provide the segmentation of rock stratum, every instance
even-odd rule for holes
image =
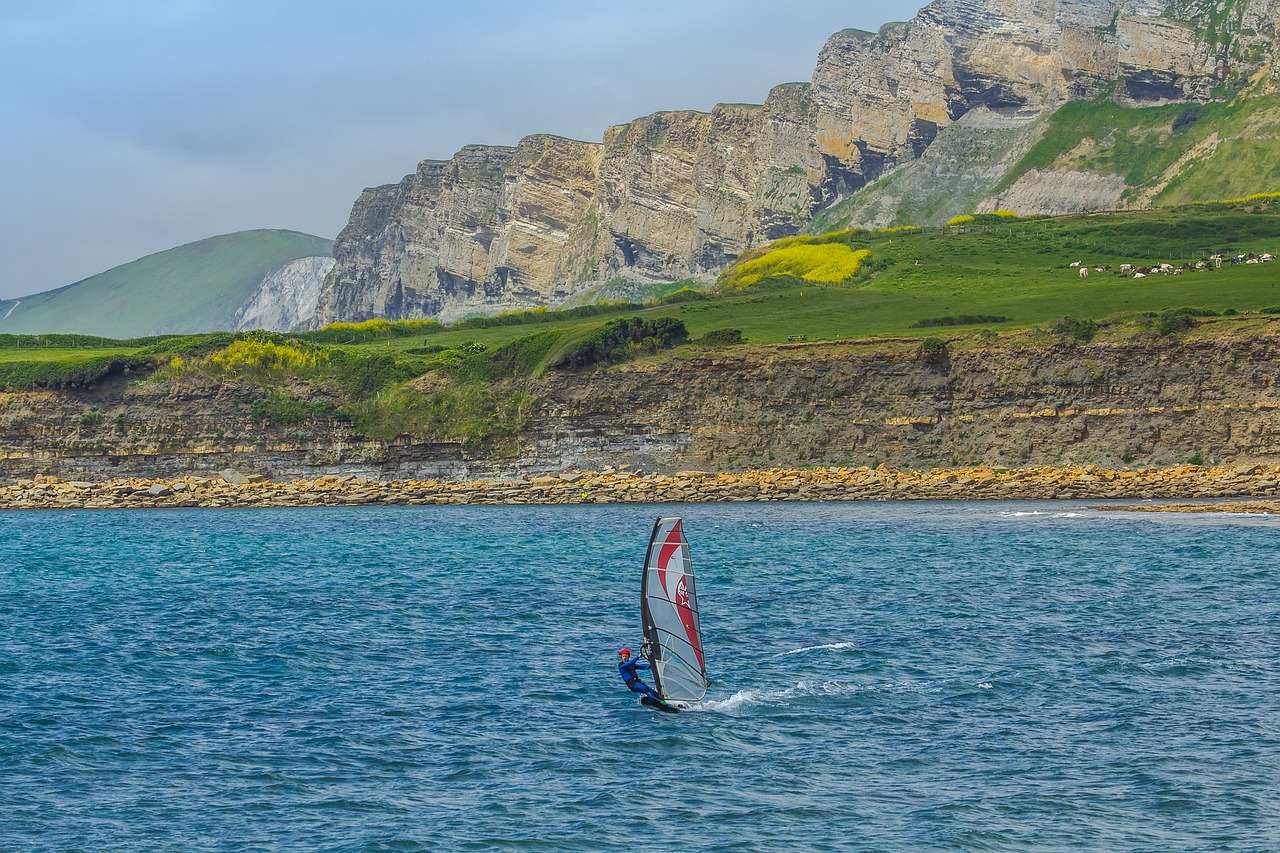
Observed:
[[[940,355],[922,356],[917,342],[839,342],[694,350],[595,372],[551,372],[528,387],[527,413],[512,444],[404,436],[384,442],[356,433],[348,420],[316,415],[290,424],[274,424],[254,414],[267,389],[230,378],[130,381],[127,376],[89,390],[0,393],[0,461],[8,481],[41,475],[94,483],[125,477],[212,477],[228,467],[277,481],[343,476],[375,481],[519,481],[558,472],[630,466],[631,470],[670,475],[678,471],[739,472],[778,467],[917,470],[978,467],[1018,469],[1093,465],[1108,469],[1168,468],[1191,461],[1229,465],[1280,465],[1280,319],[1263,321],[1239,333],[1170,343],[1139,339],[1083,345],[956,347]]]
[[[1069,194],[1053,191],[1063,182],[1039,172],[987,199],[998,177],[1036,140],[1040,120],[1067,101],[1104,95],[1135,105],[1206,101],[1280,76],[1273,37],[1280,7],[1271,0],[1192,2],[1084,0],[1016,4],[997,0],[937,0],[907,23],[885,25],[878,33],[844,30],[827,41],[809,83],[778,85],[761,105],[718,105],[709,112],[662,112],[607,129],[599,143],[532,134],[513,147],[469,146],[447,161],[425,161],[400,183],[365,190],[334,246],[335,265],[323,284],[313,324],[380,317],[455,319],[464,315],[555,305],[618,277],[641,282],[708,281],[742,252],[804,229],[815,215],[854,196],[868,184],[918,161],[941,139],[950,153],[933,158],[917,183],[967,208],[1021,203],[1021,212],[1056,212],[1115,201],[1118,187],[1104,176],[1072,175]],[[884,211],[915,194],[909,189],[868,211],[843,217],[846,224],[887,224],[896,218]],[[957,194],[936,192],[938,179],[973,172],[981,179]],[[940,202],[931,213],[952,213]]]
[[[876,468],[770,469],[713,474],[693,470],[666,474],[637,474],[623,468],[533,476],[529,479],[461,482],[427,481],[373,481],[351,476],[275,482],[256,475],[251,480],[233,470],[211,477],[189,475],[170,479],[113,479],[105,482],[67,481],[44,475],[0,487],[0,509],[133,509],[342,506],[505,505],[895,500],[988,500],[1213,498],[1276,495],[1280,466],[1249,465],[1234,467],[1179,466],[1167,469],[1114,470],[1091,466],[1019,469],[963,468],[920,472]],[[1231,503],[1153,504],[1096,507],[1110,510],[1219,511],[1273,514],[1280,512],[1280,501],[1273,499]]]

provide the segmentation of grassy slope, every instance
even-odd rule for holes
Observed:
[[[855,194],[820,212],[806,232],[819,233],[853,226],[884,227],[909,224],[922,225],[939,225],[960,214],[971,213],[1002,179],[1009,166],[1033,145],[1046,120],[1038,119],[1032,122],[988,122],[986,126],[969,124],[967,118],[943,128],[921,157],[906,164]]]
[[[868,235],[857,243],[871,250],[871,262],[890,263],[872,277],[849,284],[800,283],[715,299],[647,308],[646,315],[679,317],[695,337],[715,328],[738,327],[751,342],[784,342],[791,335],[805,335],[810,339],[938,334],[937,330],[915,329],[912,324],[923,319],[962,314],[1004,315],[1012,319],[1001,328],[1031,327],[1068,315],[1099,319],[1116,313],[1155,311],[1182,306],[1249,311],[1280,304],[1280,263],[1231,267],[1209,272],[1128,280],[1097,272],[1082,280],[1070,263],[1081,259],[1092,266],[1186,261],[1217,251],[1233,254],[1247,251],[1276,253],[1280,248],[1280,205],[1273,201],[1250,205],[1217,205],[1105,215],[1030,219],[971,226],[965,231],[931,229],[927,232]],[[427,341],[449,345],[472,339],[493,346],[540,330],[597,325],[602,318],[485,329],[462,329],[431,334]],[[422,345],[420,337],[386,345],[408,347]]]
[[[395,352],[430,346],[454,346],[473,340],[492,348],[520,338],[551,331],[582,335],[614,316],[669,316],[681,319],[694,337],[719,328],[739,328],[752,343],[785,342],[790,335],[805,335],[811,341],[832,338],[946,335],[947,330],[912,328],[919,320],[966,313],[1009,316],[1000,329],[1030,328],[1067,315],[1098,319],[1117,314],[1158,311],[1183,305],[1244,312],[1280,305],[1280,263],[1228,266],[1216,271],[1134,279],[1096,272],[1082,280],[1070,263],[1081,259],[1091,266],[1189,261],[1210,253],[1273,252],[1280,250],[1280,198],[1239,205],[1205,205],[1117,214],[977,222],[963,228],[931,229],[922,232],[856,233],[847,238],[857,247],[870,249],[869,267],[880,270],[846,283],[781,282],[722,297],[626,310],[589,318],[558,319],[552,311],[542,323],[484,328],[448,328],[335,347],[355,353]],[[0,361],[57,357],[54,352],[110,354],[132,351],[150,342],[104,342],[103,348],[47,351],[0,346]]]
[[[1280,97],[1258,96],[1200,105],[1175,104],[1141,108],[1125,107],[1104,98],[1067,103],[1052,116],[1042,137],[995,187],[1000,192],[1031,169],[1073,169],[1123,176],[1130,188],[1125,199],[1133,203],[1162,205],[1233,198],[1280,190]]]
[[[18,305],[0,324],[0,333],[29,333],[72,332],[122,338],[169,332],[199,332],[225,327],[265,274],[287,262],[303,257],[329,255],[333,241],[292,231],[256,230],[213,237],[149,256],[62,288],[14,300],[0,301],[0,316],[6,315],[17,300]]]
[[[916,340],[938,335],[960,346],[985,346],[990,340],[968,328],[911,328],[919,320],[958,315],[1004,315],[1011,319],[994,325],[1014,341],[1057,340],[1034,330],[1065,316],[1099,319],[1186,306],[1247,312],[1280,305],[1280,263],[1229,266],[1217,271],[1129,280],[1097,272],[1082,280],[1070,263],[1081,259],[1092,265],[1188,260],[1212,251],[1274,253],[1280,246],[1280,199],[1265,199],[1248,204],[1200,206],[1125,214],[1015,220],[982,217],[964,228],[892,233],[847,232],[827,237],[870,252],[869,260],[854,281],[826,284],[779,278],[732,295],[638,308],[633,306],[589,317],[559,317],[553,312],[530,316],[541,322],[476,328],[384,323],[380,330],[299,335],[219,334],[134,341],[71,340],[54,336],[0,339],[0,386],[6,389],[95,385],[110,376],[141,376],[155,369],[158,377],[179,381],[188,371],[217,377],[229,343],[261,353],[283,352],[304,367],[272,366],[266,361],[232,372],[267,389],[265,401],[254,405],[253,418],[284,424],[346,416],[361,433],[387,438],[410,434],[486,447],[498,455],[514,453],[532,392],[529,381],[577,344],[592,339],[609,319],[638,315],[679,318],[695,338],[714,329],[739,328],[751,343],[785,342],[789,335],[805,335],[809,341],[838,338],[906,338],[901,346],[914,347]],[[1107,327],[1109,336],[1153,334],[1145,324],[1123,323]],[[1245,315],[1198,329],[1198,335],[1257,321]],[[414,377],[435,373],[419,385]]]

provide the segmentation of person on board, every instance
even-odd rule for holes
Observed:
[[[664,702],[661,696],[641,680],[637,670],[642,669],[647,670],[651,667],[642,654],[632,658],[629,648],[622,648],[620,652],[619,673],[630,690],[650,697],[659,702]]]

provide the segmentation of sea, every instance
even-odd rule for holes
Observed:
[[[1099,512],[1071,502],[859,503],[0,512],[0,850],[143,850],[1280,851],[1280,517]],[[641,707],[616,672],[617,648],[640,644],[639,581],[646,540],[658,515],[683,516],[695,568],[711,688],[704,701],[676,715]]]

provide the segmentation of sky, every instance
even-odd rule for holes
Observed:
[[[424,159],[446,159],[466,143],[510,145],[532,132],[599,141],[606,127],[663,109],[709,109],[718,102],[760,103],[776,83],[810,80],[817,55],[828,36],[849,26],[869,30],[914,16],[919,0],[681,0],[648,0],[644,3],[382,0],[0,0],[0,299],[57,288],[140,257],[214,235],[256,228],[285,228],[332,238],[341,230],[362,188],[398,181]]]

